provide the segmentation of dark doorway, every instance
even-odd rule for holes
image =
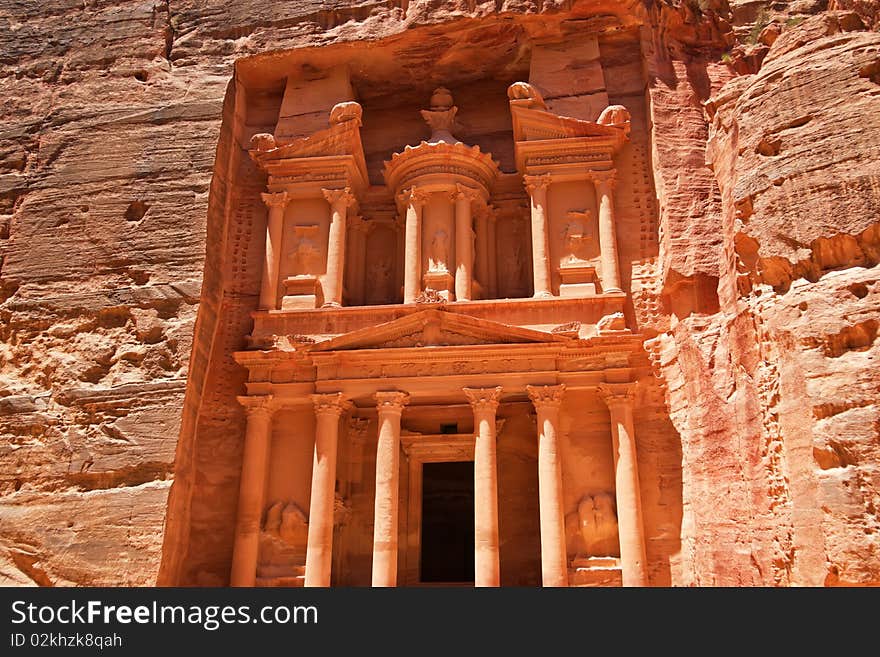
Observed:
[[[423,484],[421,547],[421,581],[425,583],[474,582],[474,462],[448,462],[443,463],[424,463],[423,468]]]

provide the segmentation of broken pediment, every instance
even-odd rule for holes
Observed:
[[[428,309],[381,325],[351,332],[321,343],[309,350],[315,352],[373,349],[412,348],[431,346],[454,346],[508,344],[536,344],[570,341],[569,337],[518,327],[435,309]]]

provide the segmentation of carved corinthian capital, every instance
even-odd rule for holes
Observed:
[[[637,383],[622,383],[620,384],[600,384],[597,389],[600,396],[608,407],[623,405],[632,405],[635,400],[635,396],[637,388]]]
[[[276,409],[277,405],[274,399],[273,395],[243,395],[237,397],[237,401],[244,407],[248,417],[259,415],[263,415],[270,417]]]
[[[527,385],[526,390],[533,404],[538,411],[546,409],[549,410],[558,409],[562,404],[565,388],[564,384],[550,386],[537,386]]]
[[[525,187],[530,196],[537,194],[545,193],[551,181],[551,174],[543,174],[539,175],[527,175],[523,176],[523,179]]]
[[[326,200],[333,206],[339,204],[343,204],[343,207],[348,207],[354,205],[355,201],[355,197],[352,193],[350,187],[346,187],[342,189],[322,189],[322,192]]]
[[[398,203],[403,206],[411,206],[417,209],[421,209],[427,202],[429,198],[429,193],[423,189],[415,186],[404,190],[397,196]]]
[[[606,185],[613,189],[616,185],[617,181],[616,170],[612,169],[611,170],[599,171],[589,171],[588,175],[595,185]]]
[[[374,398],[377,404],[377,409],[379,413],[393,413],[398,414],[402,413],[403,407],[409,402],[409,394],[405,392],[393,391],[383,391],[375,393]]]
[[[341,392],[335,393],[315,394],[311,395],[314,406],[316,415],[330,414],[339,417],[344,412],[350,408],[351,404]]]
[[[278,207],[285,208],[289,200],[289,194],[285,191],[272,193],[262,193],[261,197],[263,201],[269,208]]]
[[[489,411],[493,414],[495,413],[499,404],[502,390],[501,386],[489,388],[463,388],[463,391],[474,411]]]

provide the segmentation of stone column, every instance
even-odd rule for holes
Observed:
[[[239,396],[237,401],[245,407],[247,414],[247,423],[243,455],[230,580],[230,586],[251,587],[255,586],[262,515],[265,502],[265,488],[272,429],[272,416],[274,411],[273,396]]]
[[[329,587],[331,573],[334,505],[335,499],[336,464],[339,418],[348,405],[341,393],[313,394],[312,396],[317,420],[313,463],[305,575],[305,587]]]
[[[488,259],[489,281],[489,298],[495,299],[498,295],[497,284],[497,251],[496,232],[497,216],[495,212],[490,209],[488,213]]]
[[[457,184],[453,195],[455,200],[455,261],[456,265],[455,278],[455,301],[468,301],[472,299],[473,259],[473,236],[471,206],[475,198],[475,192],[461,184]]]
[[[487,207],[483,206],[478,209],[476,216],[476,234],[475,238],[476,246],[476,277],[482,287],[483,296],[480,298],[488,298],[490,294],[489,269],[489,241],[488,228],[489,220]]]
[[[372,583],[373,587],[394,587],[397,582],[399,470],[400,430],[400,420],[403,408],[409,397],[408,393],[396,392],[376,392],[375,397],[377,403],[379,430],[376,463],[376,478]]]
[[[259,307],[266,310],[277,309],[277,294],[281,252],[281,241],[283,237],[283,219],[288,200],[287,192],[260,194],[269,211],[266,235],[265,256],[263,266]]]
[[[621,292],[620,276],[618,258],[613,200],[613,190],[615,183],[615,172],[611,170],[606,172],[590,172],[595,186],[598,209],[598,217],[600,257],[602,272],[602,292]]]
[[[496,441],[496,411],[499,404],[502,387],[481,389],[464,388],[464,392],[473,409],[475,433],[474,475],[475,531],[475,586],[480,587],[500,587],[499,531],[498,518]]]
[[[559,412],[565,388],[564,384],[552,386],[527,386],[527,391],[537,411],[538,437],[539,442],[538,459],[539,497],[542,571],[543,587],[568,587],[567,556],[565,538],[563,484],[558,433],[559,423]]]
[[[402,194],[402,199],[406,204],[405,235],[404,303],[414,303],[420,291],[421,265],[421,231],[423,207],[427,200],[427,193],[414,187]]]
[[[368,230],[370,226],[362,217],[355,215],[348,217],[349,239],[351,262],[347,264],[348,277],[351,287],[349,294],[353,305],[365,305],[366,255],[366,245]]]
[[[534,298],[552,297],[550,285],[550,261],[547,210],[547,195],[550,182],[550,174],[545,174],[538,176],[524,176],[525,185],[531,199],[531,228],[534,286]]]
[[[330,205],[331,215],[329,230],[327,264],[326,273],[323,283],[324,300],[323,307],[341,307],[344,265],[345,241],[348,207],[353,204],[354,198],[349,187],[342,189],[322,189],[323,194]]]
[[[615,474],[615,484],[623,587],[648,586],[645,540],[644,536],[633,417],[632,413],[636,383],[623,384],[604,384],[599,386],[599,393],[610,410]]]

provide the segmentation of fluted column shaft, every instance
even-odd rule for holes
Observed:
[[[567,561],[564,522],[564,503],[559,438],[559,413],[565,388],[564,384],[553,386],[527,386],[528,393],[537,411],[538,439],[538,470],[542,573],[543,587],[568,587]]]
[[[341,305],[343,282],[347,209],[355,201],[349,187],[342,189],[323,189],[323,194],[330,205],[331,215],[328,240],[328,250],[326,274],[323,285],[324,299],[323,307],[337,307]]]
[[[402,194],[402,199],[406,204],[405,229],[405,249],[404,256],[405,260],[404,277],[404,303],[414,303],[420,291],[421,265],[421,229],[423,208],[428,196],[423,191],[413,188]]]
[[[348,405],[341,393],[312,395],[316,416],[316,428],[312,477],[305,575],[305,587],[330,587],[332,557],[333,525],[339,418]]]
[[[644,534],[633,417],[633,407],[636,384],[604,384],[598,389],[610,412],[615,473],[615,484],[623,587],[648,586],[646,551]]]
[[[546,174],[539,176],[524,176],[526,187],[531,199],[531,227],[534,289],[534,297],[551,297],[548,226],[547,215],[547,199],[550,176]]]
[[[473,409],[475,433],[474,477],[475,527],[475,586],[480,587],[500,587],[499,527],[498,510],[496,436],[496,413],[502,391],[501,387],[481,389],[464,388],[464,392]]]
[[[288,199],[287,191],[278,193],[265,193],[261,195],[264,202],[268,208],[268,217],[266,234],[265,251],[263,264],[259,305],[261,309],[268,310],[277,309],[277,294],[281,252],[281,241],[283,237],[283,218]]]
[[[392,587],[397,585],[398,520],[400,427],[400,421],[403,408],[408,400],[407,392],[377,392],[375,396],[377,404],[379,428],[376,462],[376,479],[372,581],[373,587]]]
[[[455,278],[455,301],[468,301],[472,299],[473,237],[471,206],[474,199],[474,192],[461,185],[457,185],[457,190],[454,194],[455,204],[455,261],[456,265]]]
[[[600,258],[602,270],[602,292],[618,292],[622,291],[621,287],[613,201],[614,171],[608,172],[593,172],[593,178],[599,211],[598,215]]]
[[[271,440],[272,418],[274,409],[272,395],[262,396],[242,396],[237,399],[247,410],[247,422],[242,465],[230,580],[230,586],[251,587],[255,585],[262,514],[265,501],[265,484]]]

